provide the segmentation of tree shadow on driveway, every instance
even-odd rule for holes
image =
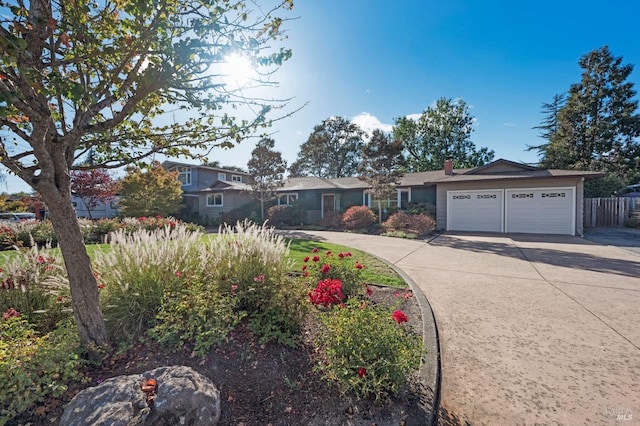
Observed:
[[[443,234],[430,241],[430,246],[439,246],[480,253],[487,253],[521,259],[534,263],[541,263],[553,266],[604,273],[636,278],[640,276],[640,261],[628,260],[612,257],[600,256],[594,253],[593,248],[601,245],[576,237],[548,235],[516,235],[494,234],[478,235],[473,233],[478,239],[468,239],[469,234]],[[531,243],[524,247],[520,243]],[[496,237],[495,240],[483,237]],[[464,236],[462,238],[456,237],[456,235]]]

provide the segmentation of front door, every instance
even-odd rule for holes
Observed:
[[[336,211],[335,210],[335,195],[333,194],[323,194],[322,197],[322,217],[325,217],[325,214]]]

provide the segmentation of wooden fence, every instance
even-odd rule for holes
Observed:
[[[624,226],[624,222],[633,210],[640,207],[640,197],[619,197],[615,198],[584,198],[584,227],[619,227]]]

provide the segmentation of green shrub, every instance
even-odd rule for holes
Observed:
[[[9,225],[9,227],[12,227],[21,246],[29,247],[35,244],[39,246],[57,246],[57,238],[54,232],[52,224],[49,220],[44,220],[42,221],[31,221],[21,222]]]
[[[274,342],[294,347],[299,341],[301,326],[308,311],[309,306],[306,302],[306,289],[301,280],[288,276],[284,276],[278,290],[261,306],[259,311],[254,313],[249,323],[252,332],[259,337],[259,343]]]
[[[377,218],[374,212],[366,206],[353,206],[346,210],[342,218],[342,224],[345,229],[352,230],[361,230],[369,228],[377,222]]]
[[[302,271],[310,287],[315,287],[319,281],[327,279],[327,278],[340,280],[342,284],[342,292],[346,298],[354,295],[363,294],[364,290],[364,282],[361,272],[365,266],[358,261],[353,259],[351,252],[335,253],[328,251],[322,251],[314,248],[310,254],[303,259]]]
[[[0,226],[0,250],[5,250],[14,248],[14,246],[18,246],[18,242],[16,233],[10,228],[6,226]]]
[[[61,259],[47,256],[41,253],[38,247],[34,246],[27,251],[21,251],[5,263],[0,270],[0,312],[4,312],[10,308],[15,309],[41,332],[47,332],[53,329],[58,321],[71,315],[68,281],[64,265]]]
[[[74,381],[81,382],[84,377],[80,372],[83,362],[78,354],[79,342],[77,331],[70,321],[61,324],[52,332],[42,335],[35,331],[27,321],[20,317],[8,317],[0,320],[0,425],[4,423],[41,401],[47,396],[60,397],[67,389],[67,384]]]
[[[174,291],[182,285],[180,275],[190,273],[199,274],[204,266],[202,262],[202,244],[199,244],[201,234],[197,232],[189,232],[186,225],[177,222],[175,227],[158,228],[152,231],[138,230],[128,235],[126,228],[112,233],[110,250],[96,252],[94,266],[101,290],[101,302],[107,325],[112,335],[117,339],[130,340],[143,334],[145,330],[153,326],[165,293]]]
[[[409,214],[414,215],[423,214],[429,216],[433,219],[436,215],[436,207],[434,204],[426,202],[409,202],[407,206],[407,210]]]
[[[631,215],[625,220],[624,224],[626,227],[633,228],[640,228],[640,209],[638,209],[631,213]]]
[[[389,396],[397,394],[407,382],[408,378],[419,366],[422,353],[421,338],[412,331],[393,320],[403,321],[401,312],[392,314],[389,310],[352,297],[345,304],[336,306],[329,311],[321,314],[322,327],[317,337],[322,353],[322,358],[316,368],[329,380],[338,384],[344,393],[352,393],[359,397],[371,397],[377,400]]]
[[[211,347],[226,340],[229,333],[246,314],[236,311],[237,298],[232,294],[222,294],[215,285],[204,285],[200,279],[190,275],[180,276],[184,282],[180,288],[172,292],[166,292],[161,303],[160,309],[156,317],[157,322],[155,326],[148,331],[148,335],[160,343],[172,349],[177,349],[186,344],[193,344],[195,353],[201,357],[206,355]]]
[[[402,231],[387,231],[381,234],[383,236],[399,238],[412,239],[417,239],[417,235],[415,233]]]

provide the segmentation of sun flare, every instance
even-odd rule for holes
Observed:
[[[256,72],[250,59],[243,55],[235,53],[226,57],[223,66],[223,74],[225,75],[225,79],[230,83],[242,87],[246,85],[256,78]]]

